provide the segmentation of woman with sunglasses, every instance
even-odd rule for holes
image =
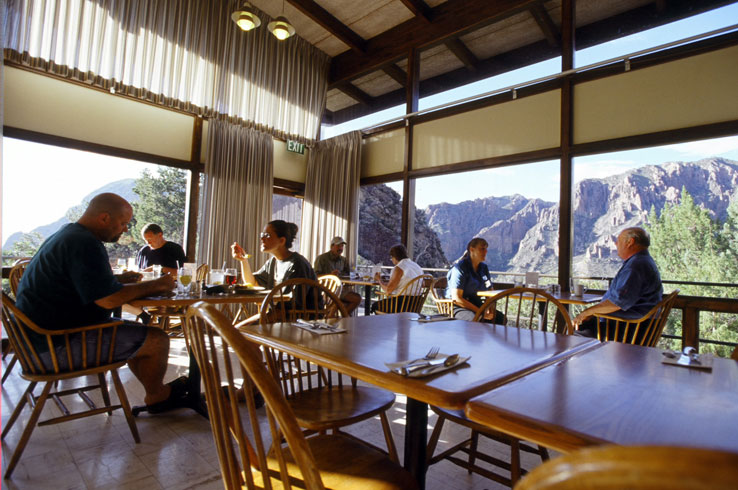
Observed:
[[[241,246],[235,241],[231,247],[232,256],[240,262],[243,283],[257,284],[270,290],[276,285],[289,279],[298,278],[318,279],[308,260],[298,253],[290,250],[298,230],[298,225],[280,220],[274,220],[267,224],[260,236],[261,244],[261,251],[272,255],[269,259],[256,273],[252,273],[247,254]]]

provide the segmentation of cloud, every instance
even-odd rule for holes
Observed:
[[[693,157],[703,158],[711,156],[718,156],[729,152],[738,150],[738,136],[727,137],[714,139],[697,141],[666,146],[665,148],[679,153],[686,156]]]

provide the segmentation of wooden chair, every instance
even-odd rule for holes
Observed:
[[[474,472],[504,485],[513,486],[525,471],[520,465],[520,450],[536,454],[544,460],[548,460],[548,451],[541,446],[533,447],[505,434],[471,421],[466,416],[463,410],[452,410],[430,407],[439,417],[431,435],[427,449],[428,465],[434,464],[445,459],[467,469],[469,473]],[[497,310],[503,313],[509,326],[568,334],[573,333],[573,325],[567,310],[560,302],[542,290],[527,288],[511,288],[487,299],[476,316],[474,321],[480,321],[484,316],[484,312]],[[434,456],[436,447],[446,419],[471,429],[471,434],[469,438]],[[510,462],[505,461],[480,452],[478,446],[480,435],[506,445],[510,445]],[[467,455],[466,461],[456,456],[459,451]],[[477,460],[490,465],[492,469],[480,465]],[[491,471],[495,469],[503,469],[505,473]],[[525,299],[520,299],[523,294]]]
[[[389,456],[393,461],[399,461],[386,412],[394,403],[395,395],[389,391],[377,388],[357,385],[356,380],[347,378],[340,374],[311,364],[274,349],[264,349],[271,374],[280,384],[282,390],[300,425],[310,433],[328,431],[338,432],[341,428],[379,415]],[[308,279],[291,279],[276,286],[263,301],[261,309],[261,323],[292,322],[298,319],[311,320],[321,320],[335,318],[344,318],[348,316],[345,308],[337,296],[318,282]]]
[[[516,490],[562,490],[587,489],[618,490],[622,489],[651,490],[675,488],[686,490],[722,490],[735,489],[738,481],[738,454],[714,450],[691,448],[669,447],[602,446],[583,449],[549,461],[533,470],[515,486]]]
[[[110,416],[114,409],[122,408],[134,440],[138,443],[140,439],[127,397],[117,371],[127,362],[111,362],[115,343],[111,342],[109,348],[104,349],[101,340],[104,333],[115,338],[118,327],[123,322],[113,322],[78,328],[55,331],[40,328],[16,307],[13,300],[3,291],[2,296],[2,321],[22,368],[21,377],[30,382],[28,386],[2,431],[2,439],[6,436],[28,401],[32,412],[6,470],[5,478],[9,478],[19,460],[36,425],[49,425],[107,412]],[[81,377],[97,376],[98,383],[77,388],[51,392],[57,381]],[[60,397],[77,394],[89,408],[82,412],[70,413]],[[59,407],[63,415],[39,422],[39,418],[46,402],[51,397]],[[77,369],[73,367],[72,340],[81,336],[83,348],[74,350],[81,350],[81,367]],[[111,405],[106,379],[107,372],[111,374],[120,404]],[[104,406],[98,408],[86,392],[100,389]],[[31,339],[34,335],[47,346],[57,346],[45,354],[39,352]],[[93,348],[88,348],[84,341],[92,332],[97,335],[98,341]],[[41,394],[37,396],[32,393],[37,383],[44,383]],[[42,359],[48,359],[46,364],[42,363]]]
[[[416,483],[404,469],[381,453],[342,434],[320,435],[306,439],[294,414],[293,407],[284,396],[282,389],[265,367],[260,349],[246,340],[214,306],[199,302],[188,310],[185,326],[192,350],[201,368],[211,424],[220,464],[225,489],[288,488],[322,489],[328,488],[417,489]],[[236,402],[236,379],[244,379],[246,398],[245,408]],[[254,387],[264,396],[266,416],[256,409]],[[227,386],[228,396],[223,393],[223,385]]]
[[[731,355],[731,359],[738,361],[738,346],[736,346],[733,351]]]
[[[184,317],[186,313],[186,307],[150,307],[145,309],[152,317],[151,322],[166,331],[171,337],[181,336],[181,327],[184,323]],[[198,284],[206,280],[209,270],[209,264],[201,264],[196,270],[194,279]],[[175,325],[172,324],[172,319],[177,319],[179,322]]]
[[[636,319],[624,319],[607,315],[594,315],[598,320],[598,339],[602,341],[613,340],[620,342],[653,347],[658,343],[679,290],[677,289],[665,297],[643,317]]]
[[[387,314],[403,312],[407,312],[420,313],[424,305],[434,278],[427,274],[423,274],[414,278],[403,287],[398,294],[389,295],[384,293],[379,293],[379,300],[384,308],[375,310],[377,314]]]
[[[438,313],[451,317],[455,316],[454,315],[453,300],[445,297],[445,293],[447,286],[447,277],[441,277],[436,279],[431,286],[430,293]]]
[[[9,274],[8,278],[10,287],[13,297],[16,297],[18,286],[27,266],[30,262],[32,258],[21,258],[15,262]],[[8,356],[10,356],[8,363],[3,373],[0,385],[4,383],[12,371],[18,359],[14,352],[9,340],[7,340],[7,347],[3,347],[2,356],[4,360]]]

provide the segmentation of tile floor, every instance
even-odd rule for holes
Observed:
[[[36,428],[11,479],[0,482],[2,489],[64,490],[81,489],[222,489],[219,465],[208,421],[188,409],[158,415],[143,414],[136,419],[142,442],[135,444],[121,410],[115,411],[113,416],[101,415],[55,425]],[[431,467],[427,475],[428,490],[495,489],[505,487],[477,475],[470,475],[463,469],[445,460]],[[18,376],[17,366],[2,388],[2,422],[3,428],[27,383]],[[403,448],[405,398],[399,394],[389,417],[400,456]],[[167,381],[185,373],[188,364],[182,339],[173,339]],[[4,478],[8,459],[19,438],[30,411],[27,407],[2,444],[2,474]],[[379,418],[350,427],[349,431],[384,448]],[[144,390],[126,367],[119,371],[132,405],[142,404]],[[467,431],[447,422],[437,450],[466,436]],[[506,459],[504,446],[482,442],[495,456]],[[524,466],[530,468],[540,463],[537,458],[523,454]],[[43,412],[53,415],[59,413],[55,405],[48,403]],[[429,435],[437,417],[431,412],[429,416]]]

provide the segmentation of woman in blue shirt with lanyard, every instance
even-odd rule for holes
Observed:
[[[464,254],[447,273],[447,286],[446,297],[452,299],[454,303],[454,318],[471,321],[484,303],[484,299],[476,294],[480,291],[491,289],[492,283],[487,265],[484,261],[486,259],[488,244],[483,238],[475,237],[468,243]],[[490,323],[504,324],[505,320],[504,315],[498,311],[494,313],[488,311],[483,321]]]

